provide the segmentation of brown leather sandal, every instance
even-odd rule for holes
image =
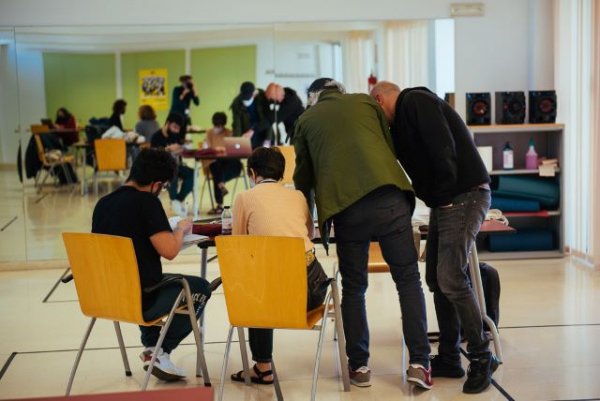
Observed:
[[[256,376],[251,376],[250,379],[252,383],[265,385],[269,385],[273,384],[274,380],[265,380],[265,377],[273,375],[273,371],[271,370],[264,371],[260,371],[256,365],[253,366],[254,373],[255,371]],[[245,382],[244,371],[245,370],[241,370],[236,373],[231,375],[231,380],[239,382]]]

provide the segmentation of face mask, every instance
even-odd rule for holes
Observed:
[[[213,132],[218,134],[218,133],[222,132],[222,127],[214,127],[213,130]]]
[[[253,104],[254,98],[250,98],[249,100],[244,100],[242,101],[244,105],[244,106],[248,107]]]

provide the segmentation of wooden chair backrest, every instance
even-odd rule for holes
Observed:
[[[216,245],[228,314],[230,323],[234,326],[247,327],[310,329],[307,319],[307,272],[304,245],[304,240],[299,238],[243,235],[241,236],[216,236]]]
[[[282,181],[283,184],[293,184],[293,176],[295,168],[295,150],[293,146],[279,146],[278,148],[284,156],[285,160],[285,166],[284,175]]]
[[[94,144],[96,159],[96,163],[98,171],[113,171],[124,170],[127,168],[126,143],[124,139],[106,138],[108,139],[95,139]]]
[[[142,314],[141,287],[136,256],[131,238],[110,235],[87,233],[63,233],[63,238],[74,279],[81,309],[84,315],[94,317],[140,324],[145,324]]]

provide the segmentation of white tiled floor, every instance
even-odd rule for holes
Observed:
[[[499,270],[502,284],[500,330],[505,360],[494,376],[496,385],[479,395],[465,395],[461,393],[463,379],[437,379],[433,390],[423,392],[408,386],[402,373],[401,324],[397,295],[391,278],[386,274],[371,274],[367,301],[371,335],[371,365],[373,372],[373,387],[352,389],[349,393],[342,392],[336,369],[335,356],[330,326],[323,355],[317,400],[391,400],[402,399],[439,400],[587,400],[600,398],[600,274],[578,265],[570,259],[497,262],[491,263]],[[88,321],[79,310],[73,284],[60,284],[46,302],[42,302],[66,268],[60,235],[61,230],[88,230],[94,199],[66,191],[46,191],[44,199],[27,189],[24,203],[8,190],[0,196],[0,226],[18,214],[25,224],[11,226],[0,233],[0,262],[10,260],[7,250],[19,255],[29,255],[29,260],[55,258],[57,269],[0,271],[0,399],[62,394],[78,347]],[[75,380],[73,394],[137,390],[144,374],[137,356],[140,351],[138,329],[131,325],[122,325],[134,377],[125,378],[112,323],[99,321],[95,328]],[[275,356],[286,400],[305,400],[309,398],[317,332],[277,331],[275,337]],[[218,385],[227,329],[226,310],[222,293],[217,291],[207,307],[206,355],[213,385]],[[271,386],[246,386],[227,380],[225,388],[225,400],[275,400]],[[193,273],[198,271],[199,251],[190,248],[173,263],[165,264],[165,270]],[[193,342],[191,337],[173,353],[173,360],[192,373],[195,365]],[[150,389],[201,385],[202,379],[191,377],[184,382],[168,384],[151,379]],[[427,292],[429,331],[437,331],[431,297]],[[229,373],[241,368],[239,352],[233,347]],[[334,258],[325,256],[322,248],[317,254],[326,268],[333,263]],[[0,172],[0,186],[14,185],[6,172]],[[216,261],[209,263],[209,279],[218,275],[218,266]],[[22,242],[25,234],[28,240],[27,246]]]

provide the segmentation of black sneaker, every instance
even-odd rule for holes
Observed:
[[[463,386],[463,393],[474,394],[479,393],[488,388],[491,383],[491,377],[493,373],[498,367],[499,363],[495,356],[490,353],[492,352],[486,352],[471,356],[470,363],[467,375],[467,379]]]
[[[461,365],[460,359],[454,363],[450,363],[444,360],[441,355],[435,355],[430,359],[430,364],[432,371],[432,377],[460,378],[462,378],[465,374],[465,372]]]

